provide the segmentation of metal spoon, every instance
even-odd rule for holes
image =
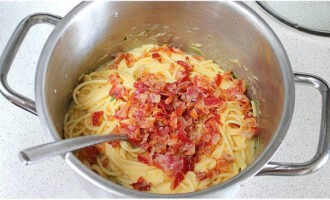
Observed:
[[[25,149],[19,152],[19,157],[22,162],[26,165],[34,164],[40,161],[48,159],[51,157],[65,153],[80,149],[89,146],[105,142],[121,140],[127,140],[127,136],[122,135],[106,134],[107,135],[102,135],[84,136],[67,139],[62,140],[41,145]]]

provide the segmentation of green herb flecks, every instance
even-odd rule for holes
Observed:
[[[259,142],[259,133],[254,139],[254,148],[253,146],[254,153],[254,157],[256,154]]]
[[[258,111],[258,100],[257,99],[253,99],[251,102],[251,105],[253,113],[253,117],[257,117]]]
[[[237,73],[233,72],[232,73],[234,79],[238,79],[239,77]]]
[[[197,43],[192,43],[190,47],[193,51],[200,55],[202,55],[203,54],[201,50],[199,49],[203,46],[201,44]]]

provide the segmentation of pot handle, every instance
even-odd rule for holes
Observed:
[[[322,96],[322,105],[320,131],[318,143],[317,150],[314,156],[309,161],[301,163],[292,163],[270,162],[265,165],[261,171],[256,175],[271,175],[292,176],[308,174],[316,171],[322,167],[327,161],[329,157],[330,151],[330,90],[329,86],[326,81],[319,77],[314,75],[302,73],[294,73],[295,83],[311,86],[320,92]]]
[[[0,91],[9,101],[25,110],[37,115],[36,107],[34,101],[18,93],[11,89],[7,82],[7,76],[13,61],[16,55],[18,50],[22,43],[29,29],[33,26],[40,23],[45,23],[55,25],[57,25],[62,18],[58,16],[46,13],[37,13],[30,15],[25,18],[18,24],[5,47],[1,55],[0,60]]]

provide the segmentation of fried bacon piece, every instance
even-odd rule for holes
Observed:
[[[216,161],[216,165],[212,168],[206,171],[202,172],[196,173],[197,179],[200,181],[205,179],[208,178],[212,179],[213,178],[218,174],[221,173],[225,173],[229,171],[230,170],[230,166],[233,161],[234,161],[233,159],[229,160],[223,159],[225,158],[221,158],[217,160]]]
[[[110,91],[109,90],[109,95],[116,98],[117,99],[122,98],[124,94],[125,90],[124,86],[122,85],[116,84],[118,85],[113,85]]]
[[[145,181],[145,180],[141,175],[137,181],[137,182],[131,184],[131,185],[133,188],[134,189],[140,191],[149,191],[151,189],[151,185],[153,185],[149,182]]]
[[[167,173],[172,177],[174,178],[173,182],[172,183],[171,188],[174,189],[181,183],[184,178],[185,174],[189,171],[193,171],[194,170],[195,158],[193,157],[186,157],[182,158],[178,156],[158,155],[156,155],[154,161],[155,159],[155,165],[163,170]]]
[[[94,164],[97,163],[97,157],[99,154],[99,152],[97,148],[93,146],[88,146],[90,147],[86,147],[80,150],[79,151],[78,158],[81,160],[87,160],[90,164]]]
[[[119,64],[124,58],[124,53],[120,52],[119,52],[115,58],[113,64],[112,68],[113,67],[115,69],[117,69]]]
[[[94,112],[92,115],[92,122],[93,126],[100,126],[102,124],[103,118],[103,113],[105,112],[101,111],[96,111],[98,112]]]
[[[132,54],[128,53],[127,52],[124,56],[125,60],[125,62],[128,68],[130,68],[132,65],[134,61],[134,58]]]
[[[153,53],[152,56],[153,59],[156,59],[160,64],[162,61],[162,59],[160,54],[158,53]]]

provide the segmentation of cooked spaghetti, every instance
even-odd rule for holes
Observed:
[[[179,49],[166,46],[150,45],[145,45],[125,53],[119,53],[114,60],[92,72],[81,77],[81,83],[73,90],[73,103],[66,116],[64,128],[65,138],[94,134],[126,134],[130,141],[110,142],[85,148],[76,152],[76,156],[87,166],[103,177],[129,188],[142,191],[165,194],[191,192],[201,190],[229,179],[247,167],[253,158],[253,137],[258,131],[256,120],[250,101],[245,94],[246,88],[245,82],[234,78],[231,71],[225,71],[218,65],[211,60],[206,60],[202,57],[187,54]]]

